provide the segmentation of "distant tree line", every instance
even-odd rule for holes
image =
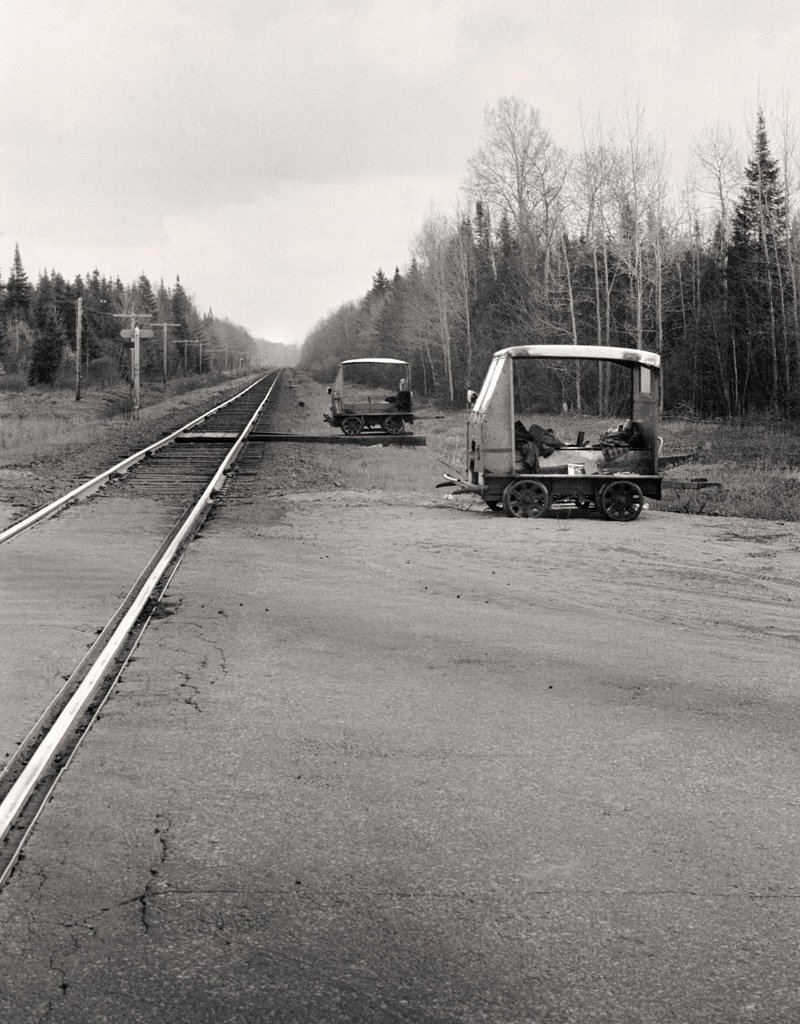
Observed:
[[[366,296],[338,308],[317,325],[302,346],[300,364],[323,380],[331,378],[341,358],[392,354],[411,361],[415,389],[443,401],[461,405],[466,388],[480,385],[493,350],[519,344],[560,343],[652,349],[662,354],[667,410],[700,417],[739,417],[753,413],[784,417],[800,416],[800,331],[798,327],[798,267],[797,144],[787,115],[780,125],[780,157],[773,157],[763,111],[758,111],[748,159],[739,156],[733,134],[716,128],[696,144],[694,172],[678,192],[668,185],[665,152],[644,134],[641,111],[630,112],[620,135],[598,127],[575,156],[560,150],[542,126],[538,112],[515,99],[505,99],[486,114],[484,142],[470,162],[467,185],[468,211],[451,216],[431,213],[415,240],[410,265],[389,278],[379,269]]]
[[[129,351],[122,343],[119,331],[131,322],[114,314],[151,314],[138,320],[143,329],[153,323],[168,324],[167,377],[227,370],[242,370],[267,361],[272,345],[252,337],[243,327],[209,313],[200,314],[178,278],[170,289],[161,282],[155,289],[144,273],[130,286],[104,276],[97,270],[69,281],[55,271],[41,273],[35,285],[29,281],[17,244],[7,280],[0,279],[0,374],[20,377],[32,385],[52,385],[74,379],[75,370],[78,299],[82,299],[81,350],[83,376],[87,383],[110,384],[129,377]],[[159,380],[163,373],[163,329],[155,327],[155,337],[141,343],[140,370],[143,379]]]

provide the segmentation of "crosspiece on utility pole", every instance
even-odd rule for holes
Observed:
[[[120,336],[124,339],[130,339],[134,338],[135,331],[138,331],[139,339],[147,339],[155,337],[153,330],[138,328],[133,329],[122,329],[120,332]]]

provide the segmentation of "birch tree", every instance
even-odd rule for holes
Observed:
[[[737,141],[729,125],[726,129],[718,122],[694,141],[693,160],[696,167],[698,188],[704,194],[713,198],[720,228],[716,234],[719,260],[724,264],[725,254],[731,239],[731,221],[735,193],[740,188],[742,179],[741,167],[743,163]]]
[[[537,277],[547,287],[551,254],[557,237],[558,223],[556,207],[567,177],[568,162],[562,150],[555,146],[549,134],[542,126],[539,113],[516,98],[500,99],[497,108],[485,111],[485,142],[470,161],[469,189],[475,200],[488,203],[495,213],[498,221],[505,215],[513,228],[531,285]]]
[[[795,375],[800,378],[800,284],[798,280],[798,257],[797,246],[798,240],[796,208],[796,199],[800,169],[798,134],[790,113],[788,98],[784,95],[778,119],[779,146],[781,170],[783,179],[785,213],[783,242],[786,259],[791,326],[794,343]]]

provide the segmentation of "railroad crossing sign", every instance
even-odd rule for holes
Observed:
[[[147,329],[139,328],[138,330],[139,338],[142,339],[154,338],[154,331]],[[120,336],[125,339],[130,339],[134,338],[134,331],[137,329],[122,329],[120,332]]]

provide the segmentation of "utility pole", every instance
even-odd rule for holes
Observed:
[[[187,354],[189,345],[199,345],[199,369],[202,369],[202,352],[203,342],[198,340],[192,340],[180,339],[175,343],[183,345],[184,361],[184,376],[187,372]]]
[[[82,297],[78,297],[76,301],[76,346],[75,350],[76,364],[76,394],[75,401],[81,400],[81,360],[82,338],[82,311],[83,301]]]
[[[176,323],[163,322],[155,323],[155,322],[150,324],[153,327],[161,327],[163,331],[163,363],[162,378],[164,386],[166,387],[167,379],[167,327],[180,326],[180,324]]]
[[[152,317],[152,313],[129,313],[127,314],[111,314],[117,318],[129,319],[131,324],[130,328],[121,330],[120,334],[130,348],[130,376],[131,414],[133,418],[138,419],[140,399],[140,339],[153,338],[153,331],[148,329],[142,330],[135,322],[140,317]]]
[[[223,359],[223,368],[227,373],[229,362],[229,348],[227,346],[220,348],[206,348],[206,354],[210,359],[211,366],[210,367],[212,373],[216,369],[214,356],[222,354]],[[231,367],[233,370],[233,361],[231,357]]]

